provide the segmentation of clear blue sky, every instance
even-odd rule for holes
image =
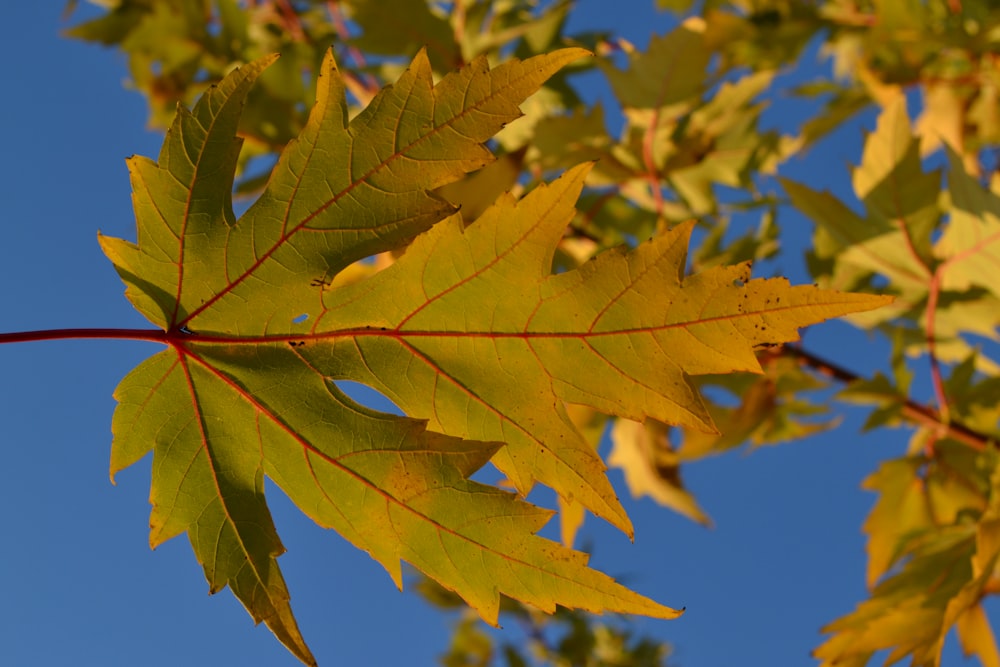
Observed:
[[[63,341],[0,346],[0,442],[3,454],[0,517],[4,529],[0,554],[0,665],[298,665],[264,627],[256,628],[228,590],[212,597],[185,538],[177,538],[152,553],[147,544],[149,459],[120,474],[114,487],[107,477],[114,386],[133,366],[157,350],[157,345],[110,341]],[[905,432],[858,436],[862,415],[851,412],[839,431],[801,443],[714,459],[686,469],[687,480],[718,525],[706,530],[643,500],[629,505],[637,531],[635,542],[591,519],[581,538],[596,545],[592,563],[665,604],[689,607],[683,619],[670,622],[641,621],[638,627],[675,645],[674,665],[685,667],[774,667],[815,664],[807,655],[819,641],[818,627],[849,611],[865,595],[862,523],[874,498],[858,486],[879,460],[902,452]],[[121,282],[98,248],[96,233],[135,238],[125,158],[132,153],[156,156],[161,137],[145,130],[145,101],[123,87],[124,63],[116,53],[60,38],[62,2],[15,2],[4,11],[8,28],[0,125],[6,158],[0,164],[0,290],[0,331],[72,327],[147,327],[125,299]],[[281,560],[302,630],[322,665],[431,665],[448,642],[448,620],[411,592],[399,593],[381,567],[336,535],[311,525],[272,486],[267,489],[278,529],[289,552]],[[593,0],[581,3],[579,25],[613,28],[640,45],[671,26],[669,16],[655,13],[652,0],[612,4]],[[799,178],[808,168],[810,183],[845,191],[846,165],[860,154],[861,131],[856,123],[795,166]],[[851,367],[866,371],[885,365],[886,348],[841,325],[824,325],[807,334],[811,348],[835,357],[849,350]],[[792,215],[784,221],[806,239],[808,222]],[[781,265],[800,282],[806,279],[796,258]],[[950,642],[944,665],[962,662],[954,641]],[[626,496],[619,473],[611,477]]]

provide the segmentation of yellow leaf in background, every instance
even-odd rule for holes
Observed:
[[[967,658],[974,655],[981,661],[983,667],[1000,667],[1000,656],[993,631],[982,605],[977,604],[960,615],[956,623],[956,628],[963,652]]]
[[[584,438],[596,451],[608,420],[606,416],[594,409],[579,405],[567,404],[566,408],[567,414],[573,423]],[[562,544],[567,547],[572,547],[577,534],[585,519],[586,508],[578,501],[557,496],[560,521],[560,535]]]
[[[613,448],[608,459],[608,464],[623,470],[626,482],[634,498],[649,496],[658,503],[704,525],[711,526],[713,522],[698,504],[691,493],[684,488],[680,475],[679,459],[670,446],[668,426],[651,420],[642,424],[628,419],[617,419],[611,434]]]
[[[915,457],[884,462],[879,469],[864,481],[863,488],[880,493],[879,497],[864,524],[864,530],[868,537],[867,547],[868,559],[866,578],[869,587],[873,587],[895,562],[901,553],[901,541],[912,533],[933,525],[933,520],[926,499],[926,491],[923,480],[917,475],[925,462]]]

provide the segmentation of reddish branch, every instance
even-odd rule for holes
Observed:
[[[997,440],[994,436],[981,432],[956,421],[947,421],[938,410],[909,398],[901,399],[901,413],[904,418],[914,423],[938,430],[943,435],[977,449],[983,449],[988,446],[1000,446]],[[786,345],[776,353],[793,357],[804,365],[825,376],[846,384],[862,379],[859,375],[821,357],[797,347]]]
[[[276,0],[275,5],[279,14],[284,22],[285,26],[293,40],[297,42],[307,42],[308,38],[298,13],[288,0]]]

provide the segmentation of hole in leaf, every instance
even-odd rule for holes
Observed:
[[[404,415],[403,411],[382,393],[364,384],[351,381],[338,380],[333,383],[345,394],[354,401],[364,407],[381,412],[398,415]]]
[[[307,320],[309,316],[305,313],[293,318],[292,322],[298,324],[296,323],[301,323],[306,321]]]

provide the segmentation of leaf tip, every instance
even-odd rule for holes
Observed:
[[[589,57],[595,57],[595,52],[589,49],[583,47],[573,46],[561,50],[566,54],[566,58],[571,58],[574,60]]]

